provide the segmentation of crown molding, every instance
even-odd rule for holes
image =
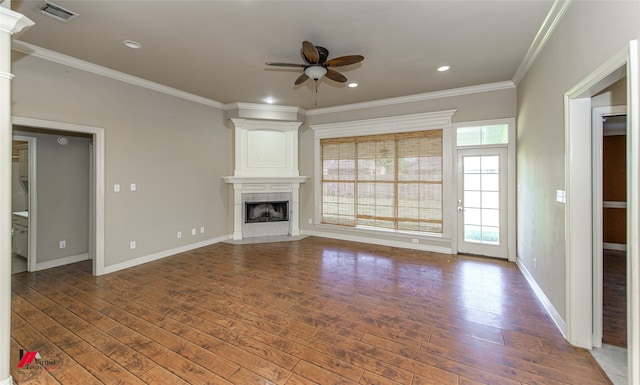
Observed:
[[[398,116],[386,117],[343,122],[311,125],[310,127],[313,131],[316,139],[348,137],[356,135],[372,135],[403,132],[408,132],[447,128],[451,126],[451,119],[457,109],[447,110]]]
[[[408,103],[451,97],[509,89],[515,88],[515,84],[511,81],[499,82],[452,89],[412,95],[366,102],[350,104],[338,106],[308,110],[306,116],[318,115],[355,110],[380,107]]]
[[[0,31],[13,35],[20,32],[26,28],[33,26],[35,23],[31,20],[25,16],[2,6],[0,6]]]
[[[245,110],[251,110],[267,112],[281,112],[301,114],[305,114],[306,110],[300,107],[294,106],[275,105],[269,104],[263,104],[251,103],[238,102],[232,103],[224,104],[223,110],[228,110],[240,109]]]
[[[224,109],[224,104],[213,100],[202,97],[170,87],[127,74],[85,61],[50,50],[17,40],[13,40],[12,50],[60,64],[72,67],[92,73],[124,82],[183,99],[220,109]]]
[[[555,30],[566,10],[571,2],[571,0],[555,0],[551,8],[529,48],[524,58],[514,76],[512,80],[517,85],[524,77],[542,50],[548,40]]]

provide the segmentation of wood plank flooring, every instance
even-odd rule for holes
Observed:
[[[610,384],[588,352],[566,344],[514,263],[309,237],[301,241],[246,245],[217,244],[100,277],[92,277],[90,264],[80,263],[35,273],[20,273],[13,276],[11,372],[16,384],[268,384],[289,385],[330,384],[423,385],[432,384],[461,385],[496,384],[501,385]],[[30,364],[20,360],[20,349],[41,355]]]
[[[603,343],[626,348],[627,346],[627,305],[626,298],[627,294],[626,275],[626,266],[627,260],[625,251],[604,250],[603,255]]]

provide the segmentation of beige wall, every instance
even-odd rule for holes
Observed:
[[[221,110],[164,94],[34,57],[28,57],[14,52],[13,65],[13,115],[17,116],[105,128],[105,266],[110,266],[173,249],[226,236],[231,230],[227,205],[229,188],[219,177],[231,174],[230,130],[224,126]],[[129,192],[130,183],[137,183],[137,192]],[[121,192],[115,193],[112,186],[117,183],[121,185]],[[136,240],[137,248],[130,251],[129,246],[131,240]],[[175,234],[181,230],[184,236],[179,240]],[[191,236],[191,228],[197,228],[197,235]],[[205,234],[199,234],[200,227],[205,227]]]
[[[565,190],[564,113],[564,94],[616,53],[627,47],[629,40],[640,38],[639,2],[615,2],[609,1],[587,2],[573,1],[566,13],[539,56],[518,86],[518,143],[517,168],[518,258],[531,274],[559,314],[566,320],[565,239],[565,205],[556,201],[556,190]]]

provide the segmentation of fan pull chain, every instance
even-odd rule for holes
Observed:
[[[318,82],[319,81],[315,80],[315,101],[314,106],[317,107],[317,103],[318,87]]]

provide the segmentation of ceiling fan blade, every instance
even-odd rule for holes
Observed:
[[[285,63],[271,62],[267,62],[266,65],[274,66],[287,67],[305,67],[305,65],[303,64]]]
[[[351,55],[347,56],[343,56],[328,60],[326,63],[327,66],[332,67],[343,66],[353,64],[360,62],[364,60],[364,57],[361,55]]]
[[[334,70],[327,68],[327,72],[325,76],[332,80],[343,83],[347,81],[347,79],[345,76]]]
[[[296,85],[302,84],[305,81],[310,78],[304,73],[303,73],[296,79],[295,84]]]
[[[311,42],[307,41],[303,41],[302,46],[303,55],[310,64],[314,64],[318,63],[319,59],[319,54],[317,49]]]

